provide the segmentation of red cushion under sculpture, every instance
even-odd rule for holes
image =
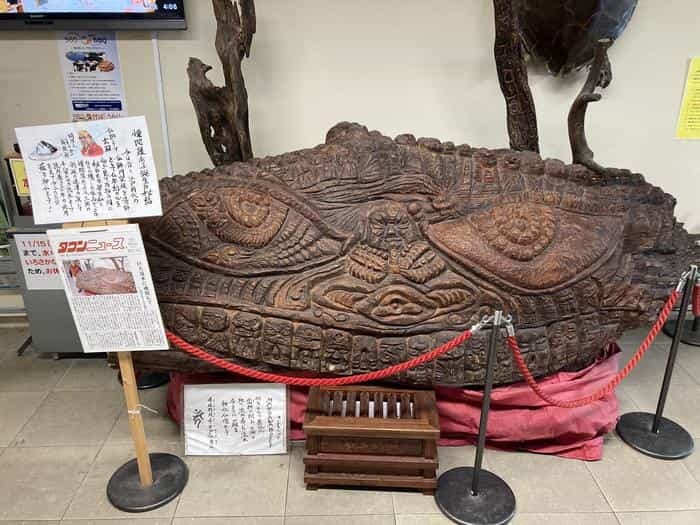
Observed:
[[[589,461],[601,460],[603,449],[603,436],[613,430],[618,417],[618,403],[615,394],[611,394],[585,407],[573,409],[564,409],[548,405],[537,397],[524,382],[493,389],[486,445],[495,448],[527,451]],[[441,431],[440,445],[461,445],[475,442],[479,423],[482,395],[479,391],[457,388],[436,387],[436,392]],[[559,400],[575,400],[603,388],[618,371],[619,349],[615,346],[613,355],[580,371],[557,373],[538,382],[545,392]],[[249,382],[246,378],[225,374],[184,374],[174,373],[169,387],[168,398],[168,412],[179,425],[182,419],[182,389],[185,384],[199,384],[233,382]],[[290,387],[290,414],[291,440],[304,439],[302,426],[309,387]]]

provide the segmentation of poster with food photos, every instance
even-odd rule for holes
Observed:
[[[116,33],[109,31],[98,31],[90,30],[76,31],[58,33],[59,55],[72,122],[127,117],[127,110]]]
[[[156,171],[147,124],[144,117],[129,118],[16,128],[16,136],[23,156],[31,194],[35,224],[47,224],[157,216],[163,214]]]

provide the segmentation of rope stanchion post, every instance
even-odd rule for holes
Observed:
[[[700,346],[700,280],[697,280],[695,284],[692,301],[692,310],[694,319],[686,319],[681,342],[688,345],[696,346]],[[668,321],[664,326],[663,330],[666,335],[673,337],[675,333],[678,322],[678,318]]]
[[[694,447],[693,439],[683,427],[663,416],[680,343],[683,337],[686,315],[698,276],[698,266],[692,266],[685,276],[683,292],[678,319],[670,350],[657,407],[655,414],[640,412],[629,413],[622,416],[617,425],[616,430],[622,440],[635,449],[647,455],[660,459],[675,460],[684,458],[692,454]]]
[[[501,525],[509,523],[515,515],[516,502],[514,493],[504,480],[496,475],[482,468],[494,375],[498,337],[503,320],[502,311],[497,311],[494,316],[487,354],[486,374],[475,462],[473,467],[460,467],[447,471],[439,477],[435,497],[437,505],[444,514],[454,522],[465,525]]]

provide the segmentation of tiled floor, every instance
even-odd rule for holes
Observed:
[[[105,487],[115,469],[133,456],[127,419],[115,373],[102,360],[58,361],[40,358],[30,351],[22,358],[13,354],[26,332],[15,329],[0,329],[0,525],[23,523],[81,525],[167,525],[331,525],[435,525],[452,523],[440,515],[432,498],[412,493],[348,490],[306,491],[302,482],[301,447],[295,447],[288,456],[267,457],[187,458],[191,477],[186,490],[178,500],[148,515],[128,515],[115,510],[106,500]],[[612,434],[607,441],[604,460],[593,464],[542,456],[486,451],[486,466],[506,479],[513,488],[519,503],[515,525],[700,525],[700,452],[682,462],[663,462],[635,453]],[[682,347],[667,412],[700,439],[700,348]],[[618,392],[624,412],[638,409],[653,410],[664,367],[668,338],[661,336],[644,361]],[[159,411],[160,416],[144,412],[147,433],[152,450],[182,453],[179,429],[165,417],[165,388],[142,393],[142,403]],[[473,447],[440,449],[441,470],[473,461]],[[622,338],[627,358],[645,333],[638,331]]]

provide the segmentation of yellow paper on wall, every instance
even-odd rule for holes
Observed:
[[[9,159],[11,171],[15,181],[15,185],[18,196],[30,196],[29,184],[23,159],[14,159]]]
[[[694,57],[691,61],[685,88],[681,107],[681,111],[676,134],[677,138],[684,139],[700,139],[700,57]]]

